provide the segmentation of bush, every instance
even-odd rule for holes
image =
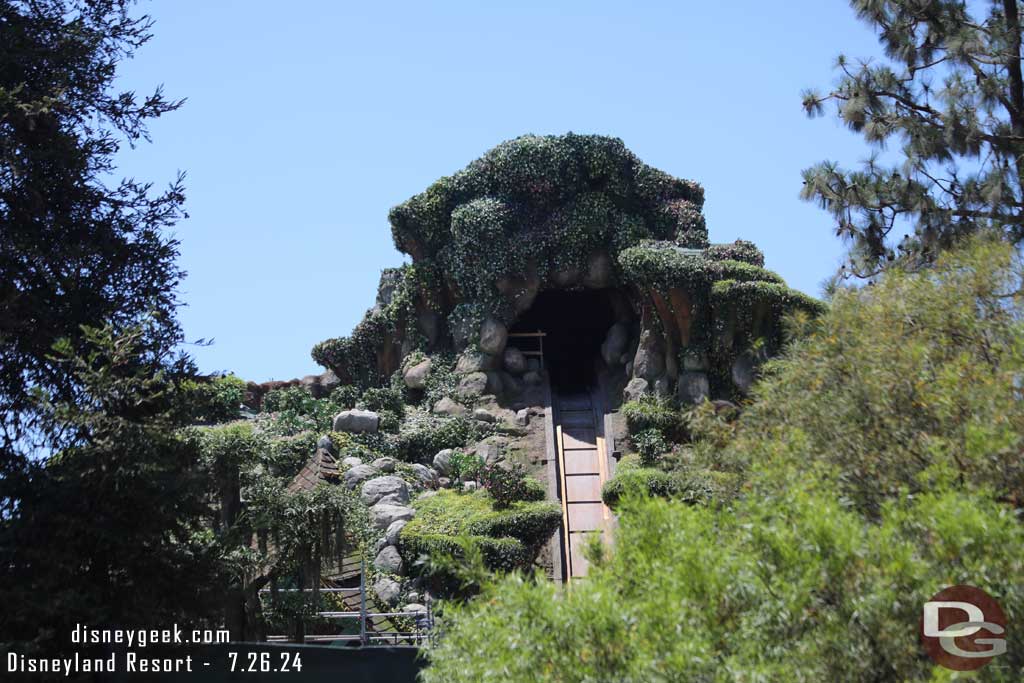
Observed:
[[[465,606],[447,605],[444,615],[445,637],[430,652],[430,665],[422,675],[425,683],[491,680],[572,683],[588,681],[715,680],[805,681],[934,680],[934,665],[921,651],[917,636],[921,605],[941,588],[956,583],[974,583],[999,600],[1012,624],[1024,616],[1024,585],[1014,579],[1024,571],[1024,528],[1006,509],[983,497],[947,492],[886,507],[880,526],[868,525],[828,493],[795,487],[773,499],[749,498],[732,511],[659,500],[631,501],[621,511],[615,552],[592,564],[588,578],[567,591],[547,581],[512,575],[484,587],[483,593]],[[997,662],[1006,668],[986,668],[988,680],[1018,681],[1024,652],[1012,649]]]
[[[405,408],[402,393],[394,388],[371,387],[364,392],[359,403],[362,408],[374,411],[383,412],[390,412],[400,418],[404,413]]]
[[[462,417],[444,417],[420,416],[405,421],[394,440],[397,456],[406,462],[417,463],[429,462],[438,451],[448,448],[459,448],[472,441],[478,440],[484,433],[478,423]]]
[[[498,464],[486,465],[480,470],[478,477],[481,484],[491,495],[497,508],[506,508],[514,502],[525,500],[529,493],[524,467],[517,462],[510,465],[502,466]]]
[[[615,475],[605,483],[602,489],[602,500],[610,507],[614,508],[625,498],[631,495],[637,495],[679,499],[689,503],[706,503],[715,498],[718,491],[705,476],[694,476],[685,472],[666,472],[662,470],[645,467],[628,468],[622,471],[621,466]]]
[[[679,434],[682,428],[682,417],[675,405],[670,399],[664,399],[651,395],[646,395],[636,400],[627,402],[622,406],[621,410],[626,419],[630,433],[634,434],[653,429],[659,431],[663,436],[670,437]]]
[[[471,481],[477,479],[483,467],[483,462],[477,454],[473,452],[467,452],[460,450],[455,450],[452,455],[450,460],[451,470],[451,478],[455,481]]]
[[[484,556],[485,564],[492,570],[524,569],[530,566],[540,547],[561,524],[561,511],[558,505],[546,502],[514,503],[504,510],[496,510],[489,494],[484,491],[462,493],[443,489],[433,496],[415,501],[412,506],[418,511],[416,516],[401,531],[401,549],[403,556],[410,565],[418,560],[421,555],[429,556],[441,553],[462,557],[467,543],[477,544]]]
[[[655,428],[651,428],[632,435],[631,439],[638,452],[642,466],[649,466],[653,466],[661,455],[670,450],[671,447],[659,430]]]
[[[239,418],[241,405],[245,395],[246,387],[245,381],[233,375],[226,375],[189,380],[182,383],[181,388],[185,396],[185,401],[189,407],[195,422],[206,424],[226,422]]]

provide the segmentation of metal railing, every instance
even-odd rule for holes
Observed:
[[[378,642],[391,642],[396,644],[404,641],[422,644],[432,644],[434,617],[431,600],[426,601],[424,610],[380,612],[372,612],[367,609],[367,598],[365,578],[365,561],[361,566],[359,588],[319,588],[316,592],[321,593],[351,595],[359,594],[359,611],[317,611],[314,616],[326,619],[336,620],[357,619],[359,624],[359,634],[325,634],[307,635],[303,637],[304,642],[326,642],[333,641],[358,642],[363,646]],[[414,619],[415,631],[380,631],[368,629],[368,624],[371,620],[380,618],[385,619],[395,617],[410,617]],[[267,642],[290,642],[293,637],[286,635],[268,635]],[[315,590],[311,588],[298,588],[296,589],[278,589],[277,592],[300,593],[311,593]],[[260,589],[261,594],[270,593],[272,589]]]

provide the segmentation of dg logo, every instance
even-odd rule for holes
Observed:
[[[920,626],[922,643],[928,655],[937,663],[952,670],[963,671],[979,669],[997,656],[1006,653],[1006,641],[1005,636],[1007,619],[999,604],[985,592],[972,586],[958,585],[942,590],[923,606],[923,612]]]

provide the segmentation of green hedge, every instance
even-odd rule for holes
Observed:
[[[619,469],[613,477],[605,483],[602,489],[602,498],[606,505],[613,508],[627,495],[641,495],[680,499],[693,504],[706,503],[715,496],[716,489],[709,480],[702,477],[691,478],[684,473],[676,472],[668,472],[651,468],[638,467],[624,470]]]
[[[677,408],[673,401],[656,397],[652,395],[645,395],[637,399],[623,404],[621,411],[626,420],[630,433],[635,434],[651,429],[656,429],[665,436],[670,437],[678,435],[684,429],[684,422],[682,414]]]

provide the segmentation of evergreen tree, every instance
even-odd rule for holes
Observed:
[[[19,515],[19,500],[40,457],[68,445],[61,433],[50,432],[40,418],[35,391],[44,391],[57,400],[72,399],[78,387],[68,367],[51,359],[52,346],[65,338],[75,350],[86,351],[82,325],[128,330],[153,313],[145,329],[156,345],[168,348],[179,340],[180,331],[175,319],[176,287],[183,274],[175,263],[178,244],[164,232],[181,214],[182,191],[180,177],[166,192],[155,194],[146,183],[113,179],[113,159],[121,144],[146,140],[146,121],[176,108],[180,103],[166,100],[159,90],[145,98],[112,89],[118,65],[149,39],[150,19],[129,15],[132,0],[36,0],[0,2],[0,519]]]
[[[821,115],[827,102],[835,102],[839,118],[878,152],[898,143],[898,159],[876,154],[855,172],[825,161],[804,171],[803,199],[817,201],[832,214],[838,235],[852,242],[850,265],[855,274],[869,277],[894,259],[913,264],[932,263],[937,253],[969,234],[992,229],[1016,244],[1024,235],[1024,83],[1022,79],[1020,10],[1016,0],[996,0],[971,6],[961,0],[851,0],[855,13],[877,31],[886,59],[855,62],[842,55],[838,58],[839,82],[828,94],[806,91],[803,103],[809,116]],[[896,240],[906,229],[907,237]]]

